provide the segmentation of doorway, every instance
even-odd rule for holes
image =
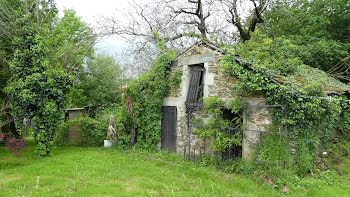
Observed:
[[[242,144],[243,138],[243,133],[242,126],[243,122],[242,113],[233,113],[231,109],[224,109],[223,112],[223,119],[231,121],[233,124],[233,126],[229,128],[228,127],[227,133],[230,137],[234,136],[237,132],[241,132],[241,144]],[[231,159],[239,157],[242,157],[242,145],[235,145],[231,146],[233,147],[228,147],[222,154],[222,159],[227,160],[227,159]]]
[[[176,106],[162,106],[162,112],[161,127],[162,131],[161,132],[161,149],[167,149],[171,150],[176,151],[176,130],[177,110]]]

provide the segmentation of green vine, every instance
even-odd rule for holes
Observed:
[[[135,129],[136,135],[135,146],[140,148],[151,149],[155,149],[160,140],[161,128],[159,123],[162,117],[162,113],[161,108],[166,91],[169,86],[168,76],[170,72],[171,63],[175,59],[177,55],[175,51],[166,48],[160,38],[158,46],[161,52],[161,54],[155,63],[153,69],[149,72],[130,82],[127,88],[122,102],[125,108],[120,108],[129,112],[127,113],[120,112],[121,117],[116,117],[117,125],[130,125],[129,120],[133,121],[132,122],[131,130]],[[126,135],[132,135],[132,132],[126,130]],[[156,37],[158,34],[154,33]],[[125,124],[119,124],[123,122]],[[123,129],[122,127],[117,129]]]
[[[302,88],[296,89],[271,81],[273,75],[270,69],[262,68],[255,68],[253,62],[245,61],[236,57],[232,50],[228,49],[227,53],[221,63],[226,73],[238,79],[238,87],[235,88],[243,94],[264,94],[268,103],[272,105],[281,105],[282,109],[278,110],[276,109],[270,110],[274,124],[287,126],[290,134],[295,138],[297,155],[295,159],[298,166],[298,174],[305,174],[311,165],[312,159],[307,159],[313,156],[315,151],[320,148],[320,143],[326,148],[329,137],[339,130],[345,132],[344,128],[349,128],[349,104],[335,99],[347,98],[340,96],[332,96],[333,102],[318,98],[326,95],[322,84],[317,82],[311,82],[307,84]],[[270,154],[272,158],[275,155]]]
[[[243,124],[241,119],[241,115],[244,109],[244,104],[242,100],[238,99],[231,100],[226,106],[225,101],[214,96],[204,99],[203,104],[203,116],[209,116],[204,121],[202,117],[193,119],[192,123],[194,126],[194,131],[202,140],[213,139],[213,150],[218,153],[222,153],[228,148],[232,147],[235,145],[241,146],[242,132]],[[230,110],[232,113],[237,115],[231,120],[227,120],[223,119],[223,111],[226,109]],[[230,135],[229,132],[229,128],[239,128]]]
[[[172,76],[170,78],[169,82],[170,82],[169,84],[172,96],[173,95],[174,95],[180,86],[182,79],[182,77],[183,73],[181,71],[177,70],[172,74]]]
[[[74,142],[70,142],[74,145],[85,146],[99,146],[103,145],[103,141],[106,137],[106,133],[108,125],[108,121],[105,120],[99,121],[89,117],[81,117],[81,118],[74,120],[70,120],[61,125],[61,127],[59,131],[55,137],[55,144],[58,145],[63,145],[68,144],[69,131],[69,127],[74,126],[79,126],[79,127],[81,131],[81,139],[78,140]]]
[[[59,126],[64,115],[63,111],[65,102],[65,96],[72,84],[71,79],[65,70],[59,67],[52,69],[48,63],[42,37],[34,32],[36,32],[29,21],[30,15],[26,15],[16,21],[22,26],[20,34],[14,42],[14,57],[10,65],[10,71],[12,75],[12,79],[6,88],[6,91],[11,101],[12,112],[15,119],[16,126],[20,130],[22,135],[26,134],[23,123],[24,118],[31,120],[33,127],[33,136],[36,142],[37,147],[36,152],[38,156],[47,156],[50,152],[58,126]]]

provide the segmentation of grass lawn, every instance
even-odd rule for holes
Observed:
[[[16,158],[2,146],[0,146],[0,196],[270,196],[350,196],[350,175],[340,176],[333,180],[315,180],[311,178],[304,179],[299,186],[291,186],[289,194],[285,194],[264,183],[246,175],[224,173],[211,167],[205,167],[189,162],[183,161],[181,156],[170,153],[143,153],[135,151],[122,151],[114,149],[95,148],[61,147],[55,148],[50,157],[42,158],[34,158],[33,143],[29,141],[29,150],[22,153],[23,158]],[[341,166],[345,173],[350,173],[350,163],[348,159]]]

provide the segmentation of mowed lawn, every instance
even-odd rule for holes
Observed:
[[[69,147],[58,147],[54,149],[50,157],[42,158],[35,158],[33,144],[30,143],[29,150],[22,153],[23,158],[17,158],[0,146],[0,196],[226,196],[326,196],[350,196],[350,180],[348,175],[340,178],[334,184],[330,184],[325,181],[306,180],[304,184],[310,184],[303,187],[292,189],[289,194],[285,194],[269,185],[246,175],[227,173],[219,171],[212,167],[204,167],[194,163],[183,161],[182,156],[169,153],[144,153],[136,151],[124,151],[113,149]],[[350,163],[346,163],[343,168],[350,168]]]

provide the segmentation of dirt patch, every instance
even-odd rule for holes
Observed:
[[[232,180],[232,174],[227,173],[223,173],[220,175],[220,179],[221,178],[228,181],[231,180]]]
[[[120,181],[124,184],[122,184],[124,189],[125,189],[126,193],[127,193],[137,190],[136,184],[137,186],[138,180],[135,178],[130,178],[125,181]]]
[[[286,185],[284,185],[282,189],[282,192],[287,193],[287,194],[290,193],[290,190],[288,186]]]
[[[130,193],[130,192],[135,190],[135,187],[130,185],[126,186],[125,189],[126,193]]]
[[[72,193],[73,193],[77,192],[77,188],[73,186],[69,188],[68,187],[67,192]]]
[[[275,185],[274,181],[270,178],[268,177],[266,177],[262,179],[263,182],[271,186],[275,186]]]
[[[0,180],[0,185],[6,184],[6,183],[17,180],[21,179],[21,176],[15,175],[8,175],[0,174],[0,177],[2,177]]]
[[[137,153],[132,152],[128,152],[128,154],[135,155],[136,155],[145,159],[153,161],[163,162],[169,164],[179,166],[183,166],[175,162],[170,161],[157,158],[149,156],[141,155]]]

